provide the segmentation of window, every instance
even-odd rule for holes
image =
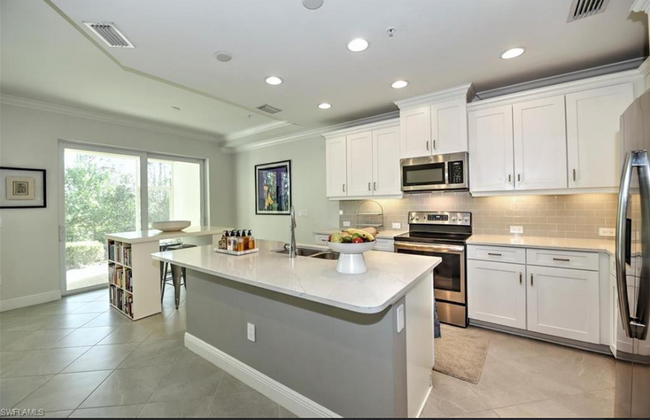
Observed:
[[[148,163],[148,222],[150,227],[153,222],[169,220],[189,220],[193,226],[201,226],[201,196],[201,167],[200,163],[149,158]]]

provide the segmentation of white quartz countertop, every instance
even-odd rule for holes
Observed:
[[[611,240],[587,239],[561,238],[517,236],[501,235],[473,235],[467,240],[467,244],[507,246],[519,247],[536,248],[561,249],[574,251],[605,252],[614,255],[615,249],[615,241]]]
[[[215,226],[202,226],[198,227],[189,227],[180,231],[172,232],[165,232],[158,230],[135,231],[106,234],[106,238],[109,239],[133,244],[134,243],[153,242],[168,239],[183,237],[190,237],[211,235],[220,234],[225,230],[232,230],[232,228]]]
[[[408,230],[382,230],[377,233],[376,238],[381,239],[393,239],[394,237],[408,232]],[[329,229],[323,229],[314,231],[314,234],[323,235],[328,235],[332,233],[341,231],[343,229],[334,228]]]
[[[380,312],[404,296],[424,274],[429,273],[441,262],[441,258],[392,253],[368,252],[364,254],[368,268],[366,273],[357,275],[341,274],[336,271],[337,260],[326,260],[304,257],[289,258],[287,254],[271,252],[282,247],[285,243],[272,241],[258,240],[259,252],[242,256],[235,256],[214,252],[214,246],[204,246],[175,251],[158,252],[151,255],[154,259],[167,262],[215,276],[355,312],[370,314]]]

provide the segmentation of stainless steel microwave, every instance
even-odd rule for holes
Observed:
[[[469,189],[468,166],[469,161],[467,152],[435,155],[414,158],[400,159],[401,185],[402,192],[415,192],[449,190],[460,191],[466,191]]]

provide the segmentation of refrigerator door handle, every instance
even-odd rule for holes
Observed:
[[[632,168],[633,152],[628,152],[626,156],[621,177],[618,200],[616,227],[616,249],[615,253],[616,265],[616,278],[619,304],[620,314],[623,329],[628,337],[632,336],[630,324],[631,320],[629,312],[629,303],[628,298],[625,259],[626,221],[628,205],[631,176],[632,176]]]
[[[639,284],[637,298],[636,316],[631,322],[631,327],[636,338],[642,340],[646,339],[648,332],[650,289],[650,211],[650,162],[646,151],[640,151],[636,153],[637,160],[633,164],[637,167],[640,187],[642,235],[641,242],[641,269],[639,279]]]

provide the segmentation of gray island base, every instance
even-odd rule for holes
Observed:
[[[436,258],[376,252],[365,253],[370,271],[362,275],[345,275],[334,272],[336,262],[299,257],[294,260],[272,251],[282,244],[261,240],[260,253],[241,257],[216,254],[208,247],[153,254],[155,259],[167,261],[187,267],[187,322],[186,347],[302,417],[413,417],[418,416],[431,389],[431,371],[434,363],[433,334],[433,269],[440,261]],[[339,298],[342,288],[346,298]]]

